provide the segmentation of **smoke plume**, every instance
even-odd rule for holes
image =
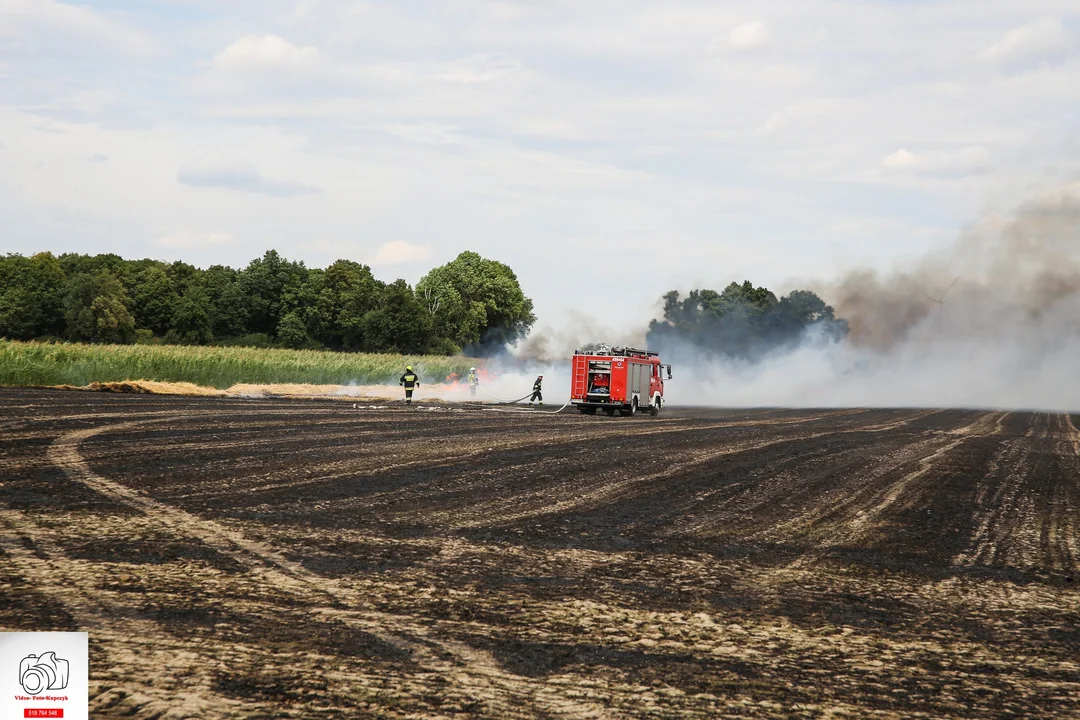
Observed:
[[[1080,182],[1076,182],[1039,195],[1007,213],[988,213],[946,247],[885,273],[859,269],[811,286],[849,324],[850,333],[839,343],[827,323],[811,323],[798,340],[754,359],[720,356],[705,344],[677,338],[666,339],[663,360],[674,365],[674,378],[665,385],[669,406],[780,407],[950,407],[1080,411]],[[569,359],[575,348],[593,342],[644,347],[646,327],[619,332],[576,312],[561,329],[540,328],[509,354],[493,359],[489,366],[499,374],[498,392],[509,397],[526,391],[536,373],[545,373],[545,395],[561,406],[569,394]],[[664,314],[658,303],[654,317]]]
[[[606,343],[613,346],[645,347],[646,325],[628,330],[618,330],[605,325],[581,312],[569,311],[566,324],[560,328],[545,327],[533,332],[513,353],[520,362],[544,366],[564,362],[579,348],[591,343]]]
[[[1080,183],[1075,183],[1028,202],[1010,216],[988,215],[963,235],[950,247],[884,277],[864,270],[850,274],[829,290],[839,316],[849,319],[852,343],[885,352],[907,342],[949,342],[980,340],[1009,344],[1036,341],[1053,344],[1076,336],[1080,293]]]
[[[673,403],[737,406],[903,406],[1080,410],[1080,384],[1076,379],[1080,364],[1080,182],[1038,195],[1008,214],[988,213],[947,247],[884,274],[862,269],[815,288],[851,326],[847,340],[833,344],[809,333],[795,350],[777,353],[757,363],[715,358],[694,347],[680,347],[670,354],[678,379],[669,384],[668,394]]]

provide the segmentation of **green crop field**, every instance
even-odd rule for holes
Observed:
[[[304,383],[317,384],[378,384],[396,381],[406,364],[411,364],[423,380],[440,381],[453,371],[463,375],[478,361],[466,357],[412,356],[276,349],[153,345],[117,345],[57,344],[0,340],[0,386],[86,385],[92,382],[119,382],[129,380],[146,380],[162,382],[186,382],[222,389],[241,383],[264,384]]]

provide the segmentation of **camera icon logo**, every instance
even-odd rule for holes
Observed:
[[[66,689],[69,678],[69,661],[57,658],[55,652],[47,652],[39,655],[29,655],[20,661],[19,682],[27,694],[34,696],[39,695],[46,691]]]

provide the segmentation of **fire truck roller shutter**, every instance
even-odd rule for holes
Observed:
[[[632,362],[630,365],[630,371],[629,386],[626,401],[628,404],[632,402],[632,398],[637,395],[639,405],[649,401],[649,389],[651,374],[651,364],[647,364]]]

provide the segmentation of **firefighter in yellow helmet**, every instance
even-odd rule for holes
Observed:
[[[530,407],[536,399],[539,401],[539,406],[543,407],[542,390],[542,384],[543,376],[539,374],[534,383],[532,396],[529,401]]]
[[[420,385],[418,377],[413,371],[412,366],[406,366],[405,372],[400,378],[399,383],[405,390],[405,403],[411,406],[413,392],[415,387]]]
[[[477,371],[475,367],[471,367],[467,379],[471,397],[475,397],[479,381]]]

